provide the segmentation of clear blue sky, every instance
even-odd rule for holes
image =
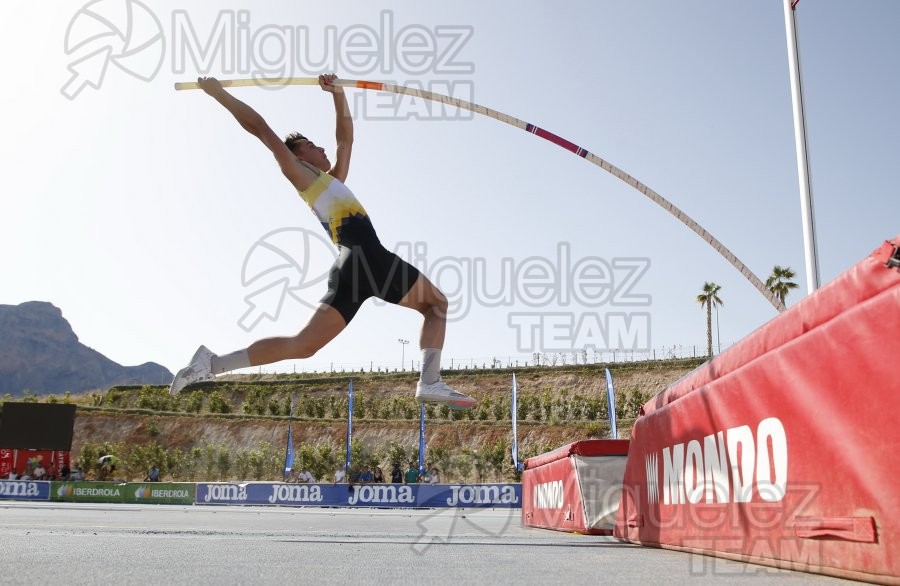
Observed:
[[[632,1],[393,3],[387,15],[370,3],[102,2],[76,17],[77,3],[7,1],[0,29],[5,120],[0,155],[4,189],[0,232],[3,305],[43,299],[59,306],[83,342],[125,365],[155,360],[176,371],[202,342],[217,352],[231,351],[264,336],[293,334],[326,287],[316,280],[332,259],[315,220],[262,148],[203,93],[173,91],[172,84],[206,73],[231,78],[285,66],[289,75],[308,77],[315,62],[333,63],[339,76],[432,87],[524,119],[573,141],[632,174],[694,217],[764,280],[775,264],[793,267],[801,287],[787,299],[790,306],[805,295],[802,235],[782,2]],[[589,327],[621,316],[649,324],[638,340],[653,348],[705,346],[705,316],[695,299],[706,280],[721,284],[720,330],[723,347],[739,340],[776,315],[766,300],[708,245],[645,197],[593,165],[536,137],[487,118],[463,116],[405,100],[394,113],[388,97],[352,90],[356,136],[348,184],[368,210],[386,246],[411,243],[427,251],[427,271],[448,293],[458,312],[448,331],[444,361],[528,358],[517,323],[541,323],[540,350],[580,349],[589,340],[618,346]],[[900,3],[890,0],[851,2],[802,0],[798,14],[822,281],[828,282],[898,232],[894,168],[900,157],[900,87],[895,60],[900,53]],[[369,303],[339,339],[298,369],[400,364],[402,337],[407,361],[417,357],[418,314]],[[546,300],[508,273],[556,263],[560,248],[573,260],[645,259],[649,267],[630,291],[633,299],[577,302],[556,279]],[[333,150],[333,116],[330,98],[314,87],[234,90],[283,134],[298,129]],[[294,279],[275,320],[264,318],[253,328],[246,298],[275,283],[255,301],[277,305],[279,278]],[[366,29],[379,48],[370,68],[347,48]],[[306,275],[275,267],[284,260],[267,245],[311,261]],[[233,14],[235,30],[225,29],[207,64],[195,54]],[[83,84],[91,64],[107,64],[96,89]],[[413,51],[431,38],[436,41],[432,62]],[[506,293],[503,303],[489,303],[484,293]],[[112,23],[123,36],[103,35]],[[626,273],[620,270],[612,278],[621,287]],[[290,371],[294,362],[267,368]],[[293,55],[279,55],[282,41]]]

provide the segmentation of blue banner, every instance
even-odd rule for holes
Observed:
[[[24,481],[20,480],[8,481],[0,480],[0,499],[17,500],[49,500],[51,492],[51,484],[47,481]]]
[[[351,460],[352,434],[353,406],[353,390],[352,379],[350,379],[348,393],[348,419],[347,428],[346,447],[345,470],[349,475]]]
[[[521,471],[522,467],[518,460],[517,426],[517,385],[515,373],[513,373],[512,384],[511,414],[512,420],[512,455],[513,463],[517,471]]]
[[[241,484],[219,483],[197,483],[196,504],[205,504],[365,507],[428,508],[521,508],[521,484],[474,484],[470,485],[424,484],[368,484],[362,485],[324,484],[249,483]]]
[[[617,430],[615,406],[615,397],[612,377],[609,368],[605,369],[607,388],[608,410],[608,415],[610,427],[610,439],[618,439],[617,434]]]
[[[291,473],[295,457],[292,436],[292,422],[289,422],[289,430],[286,450],[283,476],[286,477]]]
[[[294,413],[294,398],[292,394],[289,415],[289,430],[286,451],[283,477],[286,479],[292,470],[295,457],[294,448],[292,438],[292,420]]]
[[[420,474],[425,473],[425,450],[426,446],[425,439],[425,406],[423,402],[420,406],[420,418],[419,441],[419,446],[418,469]]]

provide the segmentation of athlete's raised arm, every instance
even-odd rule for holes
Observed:
[[[332,85],[337,76],[333,74],[319,75],[320,85],[324,91],[332,93],[334,102],[336,117],[336,140],[337,146],[335,162],[329,172],[333,176],[345,183],[349,170],[349,164],[352,150],[353,134],[353,124],[347,100],[342,86]]]
[[[212,77],[200,77],[197,82],[201,89],[225,107],[234,117],[243,128],[256,137],[271,151],[284,174],[298,190],[302,191],[308,188],[316,178],[315,173],[300,163],[295,155],[288,148],[280,137],[276,135],[263,118],[258,113],[245,103],[235,98],[226,91],[218,80]]]

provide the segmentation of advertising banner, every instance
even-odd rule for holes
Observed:
[[[512,433],[512,445],[511,452],[514,465],[517,471],[522,472],[522,466],[519,462],[518,457],[517,424],[517,385],[515,372],[512,377],[511,413]]]
[[[339,484],[229,483],[197,483],[196,504],[207,504],[361,507],[435,508],[454,507],[521,508],[521,484],[426,485],[382,484],[351,485]]]
[[[87,482],[79,481],[77,482],[53,482],[51,490],[51,499],[55,501],[82,502],[127,503],[181,504],[188,505],[193,504],[195,496],[195,483],[129,483]]]
[[[618,439],[615,400],[615,395],[612,376],[608,368],[605,370],[607,394],[608,417],[610,428],[610,439]]]
[[[118,484],[107,482],[94,482],[79,481],[75,482],[51,482],[51,500],[57,501],[80,502],[98,502],[109,503],[126,502],[123,495],[125,484]]]
[[[195,499],[196,489],[196,483],[171,483],[149,482],[147,483],[131,483],[125,485],[123,497],[127,502],[142,503],[171,504],[192,505]]]
[[[900,495],[896,477],[900,462],[900,432],[893,407],[900,393],[897,360],[900,350],[900,236],[835,279],[649,400],[635,423],[614,535],[626,541],[878,583],[897,583],[900,572]]]
[[[349,473],[351,464],[352,446],[352,435],[353,413],[353,391],[352,378],[349,382],[348,393],[348,414],[346,440],[345,470],[349,476]]]
[[[17,449],[3,448],[0,451],[0,478],[6,479],[11,471],[15,470],[20,476],[25,470],[29,471],[40,464],[46,471],[54,465],[58,471],[65,465],[69,464],[69,451]]]
[[[51,491],[50,482],[38,481],[10,481],[0,480],[0,499],[11,500],[49,500]]]
[[[583,533],[610,534],[613,529],[613,524],[621,497],[621,485],[629,451],[629,440],[582,440],[526,460],[522,488],[523,492],[522,525]]]

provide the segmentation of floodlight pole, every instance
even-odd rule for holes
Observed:
[[[401,345],[401,371],[405,371],[405,347],[409,342],[409,340],[403,339],[398,339],[398,341]]]
[[[803,224],[803,234],[808,295],[812,293],[819,287],[819,272],[811,182],[811,176],[807,153],[807,139],[804,112],[795,12],[795,8],[799,0],[784,0],[785,20],[792,97],[795,138],[801,202],[801,212]]]

